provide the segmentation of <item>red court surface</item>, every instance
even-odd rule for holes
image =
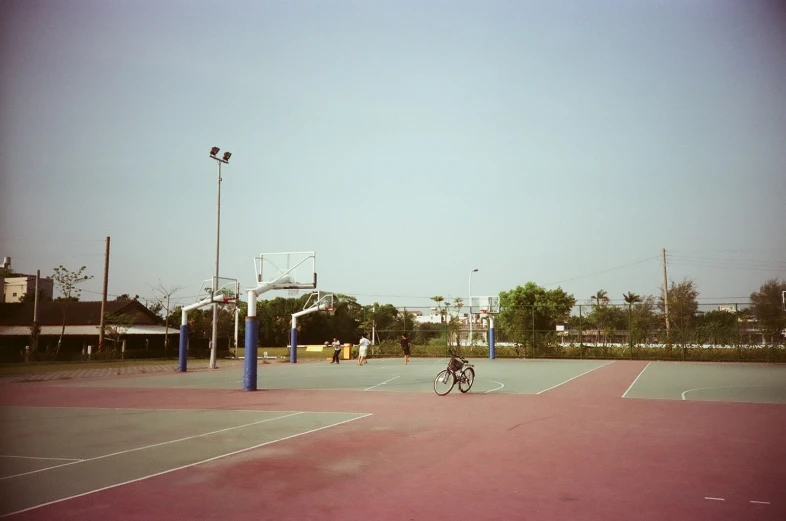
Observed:
[[[589,520],[786,520],[786,443],[786,405],[621,398],[647,363],[622,361],[606,365],[540,394],[477,394],[390,393],[278,390],[247,392],[222,389],[169,389],[59,386],[55,383],[8,384],[2,389],[2,406],[312,411],[372,413],[367,417],[222,458],[10,515],[7,519],[105,521],[191,519],[271,520],[275,519],[406,520],[460,519]]]

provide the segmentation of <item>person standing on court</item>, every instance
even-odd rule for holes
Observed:
[[[402,336],[400,343],[403,354],[404,352],[405,365],[408,364],[410,355],[410,342],[405,332]]]
[[[341,348],[341,344],[340,343],[335,336],[332,343],[332,345],[334,349],[333,357],[331,363],[339,363],[339,356]]]
[[[368,347],[370,342],[366,337],[366,334],[364,333],[361,338],[359,342],[359,352],[358,365],[364,365],[367,354]]]

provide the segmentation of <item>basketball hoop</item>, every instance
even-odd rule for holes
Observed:
[[[237,297],[224,297],[223,299],[223,303],[225,304],[230,303],[236,303],[238,299]]]
[[[299,289],[297,288],[291,288],[289,289],[288,290],[288,294],[289,298],[295,298],[295,299],[299,297]]]
[[[335,307],[329,306],[324,309],[324,311],[328,313],[330,316],[334,316],[335,314]]]

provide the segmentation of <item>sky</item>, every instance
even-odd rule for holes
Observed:
[[[212,145],[233,153],[221,183],[220,275],[238,279],[243,289],[255,285],[254,257],[264,252],[315,251],[320,290],[353,295],[361,302],[428,307],[432,296],[463,297],[499,294],[531,281],[550,290],[560,287],[583,304],[601,288],[617,303],[627,291],[658,296],[664,280],[660,254],[665,247],[669,281],[694,280],[702,303],[743,302],[769,278],[786,279],[786,4],[775,1],[672,0],[650,1],[204,1],[3,0],[0,27],[0,254],[9,257],[16,272],[50,274],[61,264],[74,271],[84,264],[93,279],[83,284],[82,300],[100,300],[106,236],[112,237],[108,292],[150,298],[154,286],[180,287],[175,296],[189,303],[216,268],[217,163],[207,155]]]

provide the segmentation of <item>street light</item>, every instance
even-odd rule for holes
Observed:
[[[221,164],[228,164],[231,153],[226,151],[222,158],[216,157],[220,149],[214,146],[210,151],[210,157],[218,162],[218,186],[217,209],[216,257],[215,266],[215,275],[213,279],[212,287],[213,297],[217,289],[218,280],[219,274],[219,255],[220,233],[220,212],[221,190]],[[212,336],[211,340],[210,361],[209,368],[216,369],[217,336],[218,338],[218,304],[214,302],[213,307]]]
[[[479,271],[478,269],[473,269],[469,274],[469,334],[469,345],[472,346],[473,344],[473,336],[472,303],[472,293],[471,286],[472,274]]]

